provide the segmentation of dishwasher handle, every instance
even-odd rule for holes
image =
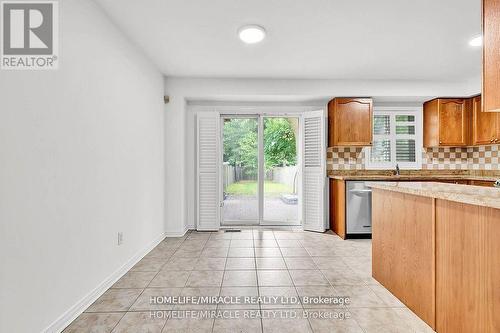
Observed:
[[[372,192],[372,190],[370,189],[351,189],[353,190],[349,190],[349,194],[350,193],[361,195],[366,194],[371,194]]]

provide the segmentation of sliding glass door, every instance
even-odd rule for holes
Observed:
[[[300,224],[299,209],[300,175],[299,160],[299,117],[239,116],[222,116],[222,128],[223,156],[221,169],[223,192],[222,225],[296,225]]]

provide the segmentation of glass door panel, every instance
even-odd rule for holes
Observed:
[[[298,160],[299,144],[298,140],[299,126],[299,119],[296,117],[263,117],[263,173],[264,177],[263,192],[263,213],[262,220],[263,224],[287,225],[299,223],[298,195],[299,193],[299,171]]]
[[[222,167],[223,187],[223,219],[222,224],[258,224],[260,220],[259,211],[259,183],[258,176],[259,172],[258,125],[258,117],[229,117],[223,119],[223,163]]]

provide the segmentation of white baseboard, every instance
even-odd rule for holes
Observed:
[[[138,252],[128,261],[106,279],[103,282],[74,305],[46,328],[43,332],[48,333],[52,333],[61,332],[82,313],[119,279],[166,237],[166,233],[162,233],[161,235],[144,248]]]
[[[191,229],[187,226],[182,230],[176,231],[169,230],[171,231],[166,231],[165,234],[166,237],[183,237],[187,232],[187,231]]]

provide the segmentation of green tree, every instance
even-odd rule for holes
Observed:
[[[258,148],[257,125],[256,119],[242,119],[234,118],[232,119],[226,119],[224,123],[224,162],[228,162],[231,166],[239,166],[244,167],[246,176],[256,176],[258,168],[258,158],[257,154]],[[286,118],[271,118],[264,118],[264,141],[265,169],[269,170],[275,167],[296,165],[297,161],[296,140],[294,127],[290,120]]]

